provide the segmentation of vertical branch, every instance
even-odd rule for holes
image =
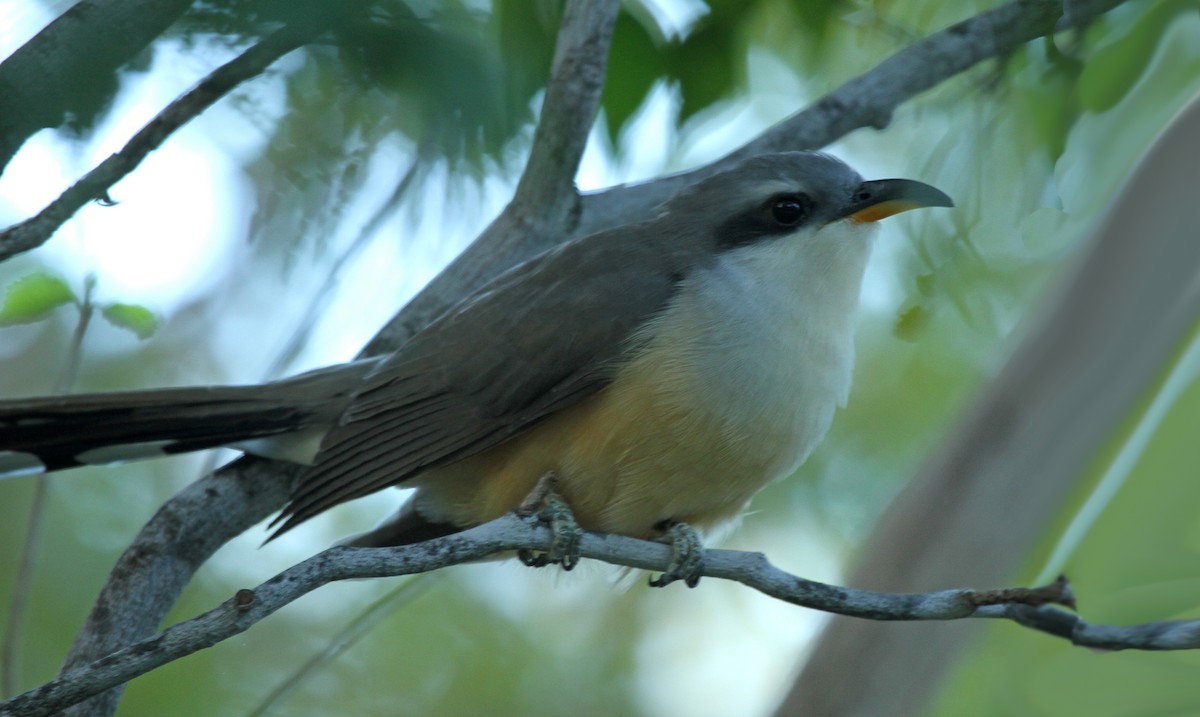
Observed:
[[[608,52],[620,3],[613,0],[593,1],[577,0],[567,4],[556,46],[552,70],[547,87],[541,117],[535,132],[530,156],[511,203],[514,208],[528,213],[535,212],[538,221],[547,224],[566,223],[568,212],[574,212],[577,195],[574,178],[599,106],[606,72]]]
[[[0,699],[6,699],[16,694],[19,678],[19,655],[29,597],[31,593],[33,573],[36,562],[38,537],[41,533],[49,480],[49,476],[41,475],[36,478],[33,495],[29,508],[29,515],[20,562],[14,584],[13,593],[9,602],[9,616],[5,626],[3,644],[0,648]]]
[[[448,267],[437,276],[368,344],[361,355],[375,355],[395,348],[467,292],[492,277],[571,236],[578,219],[579,197],[573,182],[589,134],[599,108],[612,33],[619,8],[619,0],[573,0],[567,4],[557,40],[553,64],[530,156],[513,199],[497,219]]]
[[[90,275],[85,279],[84,294],[78,306],[79,315],[66,356],[65,361],[56,384],[54,392],[59,395],[64,395],[70,392],[75,383],[82,355],[82,344],[94,314],[95,308],[92,300],[96,279],[94,275]]]
[[[49,476],[40,475],[35,478],[34,492],[29,508],[29,517],[19,566],[10,603],[10,608],[0,652],[0,696],[8,697],[15,693],[18,680],[19,655],[37,558],[49,487]],[[82,354],[82,345],[94,314],[93,294],[96,282],[94,275],[89,275],[85,281],[83,298],[77,304],[79,315],[54,392],[59,395],[70,393],[75,382]]]

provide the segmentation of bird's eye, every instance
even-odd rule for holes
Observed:
[[[800,193],[777,196],[770,201],[769,208],[772,219],[779,224],[785,226],[789,226],[799,223],[808,213],[811,201],[807,195]]]

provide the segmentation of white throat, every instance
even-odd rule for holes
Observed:
[[[764,482],[792,473],[826,433],[836,408],[846,402],[851,382],[855,318],[862,280],[875,233],[875,225],[841,221],[820,228],[760,242],[724,252],[713,265],[698,271],[687,279],[672,305],[646,329],[652,337],[642,359],[655,364],[674,399],[698,414],[719,422],[730,441],[758,444],[757,449],[775,457]]]

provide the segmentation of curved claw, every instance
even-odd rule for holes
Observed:
[[[583,533],[579,527],[568,504],[553,490],[558,476],[553,473],[548,473],[539,480],[534,490],[518,510],[520,514],[548,524],[552,532],[552,542],[550,550],[545,553],[536,553],[530,550],[518,550],[518,557],[525,566],[536,567],[557,564],[565,571],[571,571],[579,562],[579,546]]]
[[[550,561],[545,553],[538,553],[528,549],[519,549],[517,552],[518,559],[527,567],[539,568],[550,564]]]
[[[672,550],[671,560],[666,571],[658,577],[649,579],[649,586],[659,588],[681,580],[690,588],[695,588],[703,574],[704,564],[704,548],[698,533],[686,523],[678,522],[670,522],[663,532],[661,540],[670,543]]]
[[[543,519],[549,519],[553,540],[550,551],[544,556],[552,563],[560,564],[564,571],[571,571],[579,562],[579,549],[582,533],[568,505],[557,494],[553,494],[547,499],[547,504],[543,511]]]

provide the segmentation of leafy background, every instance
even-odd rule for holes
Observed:
[[[557,27],[558,3],[522,0],[431,4],[393,0],[367,16],[335,25],[326,41],[290,56],[191,124],[111,194],[117,207],[88,207],[43,249],[0,265],[0,280],[8,287],[42,274],[60,279],[73,298],[36,320],[0,329],[0,395],[47,394],[60,378],[89,280],[98,305],[145,307],[158,330],[144,342],[106,321],[89,325],[74,390],[253,381],[347,358],[498,211],[520,171]],[[1114,10],[1085,32],[1032,43],[1005,61],[987,63],[903,106],[885,132],[859,131],[830,149],[870,176],[910,176],[934,183],[956,198],[958,210],[908,214],[888,224],[869,274],[861,320],[855,390],[825,444],[797,475],[764,491],[724,546],[764,551],[784,569],[836,582],[874,519],[1004,358],[1120,183],[1170,117],[1200,90],[1200,14],[1192,0],[1135,0]],[[441,571],[388,598],[400,580],[329,585],[236,638],[134,681],[120,714],[250,714],[375,601],[386,600],[363,637],[269,704],[282,714],[767,715],[785,690],[822,618],[711,579],[696,590],[651,591],[602,567],[564,575],[486,563]],[[626,1],[614,40],[603,111],[578,180],[585,189],[647,177],[714,158],[918,38],[992,4],[938,0],[644,2]],[[1104,623],[1200,616],[1200,485],[1195,479],[1200,393],[1189,383],[1115,493],[1098,504],[1094,487],[1145,416],[1137,410],[1102,452],[1014,584],[1060,568],[1072,575],[1086,618]],[[106,154],[162,104],[290,13],[319,12],[320,1],[241,0],[195,7],[146,53],[77,109],[70,126],[36,135],[0,177],[0,223],[19,221]],[[1093,653],[1005,624],[987,625],[937,700],[937,715],[1182,715],[1200,712],[1197,654]],[[80,470],[52,477],[17,677],[22,690],[51,678],[116,555],[158,506],[222,455]],[[387,513],[397,498],[386,494],[348,506],[261,550],[255,530],[225,547],[198,575],[169,620],[188,618]],[[0,613],[14,587],[34,481],[0,481]],[[4,52],[13,51],[68,3],[14,2]],[[1054,550],[1085,504],[1094,520],[1079,539]],[[183,246],[189,227],[201,227],[199,250]]]

